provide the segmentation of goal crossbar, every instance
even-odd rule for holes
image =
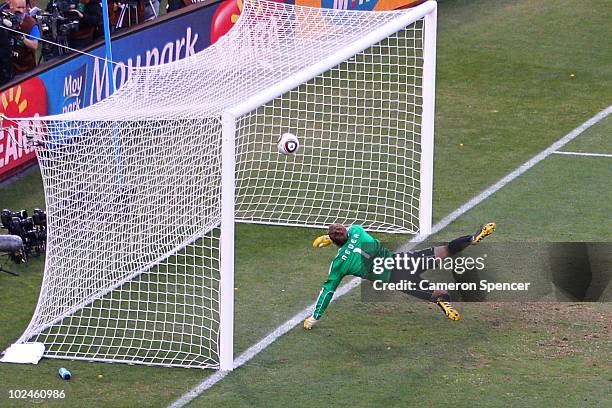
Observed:
[[[227,109],[224,113],[237,118],[252,111],[285,93],[306,82],[344,61],[354,56],[374,44],[397,32],[407,26],[435,11],[437,7],[435,1],[428,1],[418,7],[401,14],[395,19],[390,21],[374,31],[364,34],[363,36],[332,55],[327,56],[317,63],[311,65],[257,94],[238,104]]]

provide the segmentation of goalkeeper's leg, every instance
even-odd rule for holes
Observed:
[[[454,308],[450,302],[450,294],[445,291],[433,291],[422,289],[420,284],[423,280],[421,274],[427,269],[423,267],[427,264],[426,259],[440,257],[439,254],[445,251],[445,247],[432,247],[420,251],[416,251],[411,253],[407,253],[408,257],[422,258],[423,262],[420,263],[424,266],[412,271],[407,269],[396,269],[391,272],[390,282],[394,283],[405,282],[412,282],[413,289],[405,289],[402,292],[426,301],[432,302],[439,306],[440,308],[448,318],[455,321],[460,320],[460,315]]]
[[[454,255],[460,252],[470,245],[475,245],[479,243],[486,237],[490,235],[495,231],[496,227],[496,223],[491,222],[484,225],[479,228],[474,234],[470,235],[463,236],[455,239],[449,243],[446,247],[448,251],[448,255]]]
[[[473,234],[462,236],[451,241],[445,246],[441,246],[433,248],[434,253],[432,254],[437,258],[444,258],[455,255],[462,251],[470,245],[476,245],[482,241],[486,237],[492,234],[496,228],[496,223],[492,222],[482,226]],[[416,253],[424,252],[422,250]]]
[[[434,247],[406,254],[410,257],[419,258],[423,258],[419,268],[413,271],[407,270],[395,270],[391,273],[390,282],[396,283],[402,281],[414,282],[413,286],[415,290],[405,290],[402,292],[424,300],[436,303],[448,318],[452,320],[460,320],[460,315],[454,308],[450,302],[450,294],[445,291],[430,291],[421,289],[419,285],[422,280],[421,275],[426,269],[429,263],[425,260],[432,258],[444,258],[455,255],[470,245],[475,245],[494,232],[496,227],[496,223],[489,223],[482,226],[473,234],[460,237],[455,239],[445,246]]]

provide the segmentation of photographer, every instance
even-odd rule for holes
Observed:
[[[78,17],[78,30],[69,34],[68,45],[72,48],[83,48],[93,43],[97,35],[97,28],[101,25],[102,17],[102,10],[100,0],[79,0],[75,9],[70,10],[70,13]]]
[[[36,52],[38,45],[38,39],[40,39],[40,30],[35,19],[27,14],[26,5],[26,0],[10,0],[0,8],[0,10],[7,14],[11,21],[11,28],[27,35],[22,35],[4,30],[9,35],[9,46],[12,50],[13,69],[15,74],[19,74],[24,73],[36,67]],[[13,41],[10,41],[11,37]]]

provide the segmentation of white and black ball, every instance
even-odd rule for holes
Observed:
[[[277,144],[278,152],[284,155],[296,155],[300,145],[298,138],[294,134],[290,133],[284,133],[278,140]]]

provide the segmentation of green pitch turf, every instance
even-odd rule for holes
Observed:
[[[434,306],[397,299],[388,303],[362,303],[358,289],[331,305],[323,320],[309,333],[297,327],[191,403],[193,407],[381,406],[434,407],[449,405],[460,407],[610,407],[612,386],[610,303],[515,304],[503,303],[458,303],[464,319],[457,323],[446,320]],[[612,16],[607,1],[455,1],[439,2],[434,217],[437,221],[609,105],[612,92],[612,56],[605,31]],[[552,155],[434,236],[431,241],[445,240],[473,230],[480,222],[498,221],[495,241],[611,241],[609,184],[612,159]],[[331,248],[314,252],[309,245],[317,230],[239,225],[236,232],[236,354],[240,353],[315,299],[333,253]],[[0,406],[126,407],[167,405],[214,372],[206,370],[160,368],[44,359],[38,366],[0,365]],[[21,335],[34,311],[42,277],[43,259],[35,259],[27,265],[4,265],[22,275],[17,278],[0,272],[0,346],[2,350]],[[0,190],[0,206],[15,209],[44,206],[40,177],[34,173]],[[610,138],[612,123],[609,118],[589,130],[561,150],[612,154]],[[65,400],[9,400],[9,390],[65,389]],[[75,375],[70,382],[62,382],[54,371],[64,365]],[[389,246],[397,247],[411,237],[380,236]],[[257,262],[247,262],[246,253],[257,254]]]

